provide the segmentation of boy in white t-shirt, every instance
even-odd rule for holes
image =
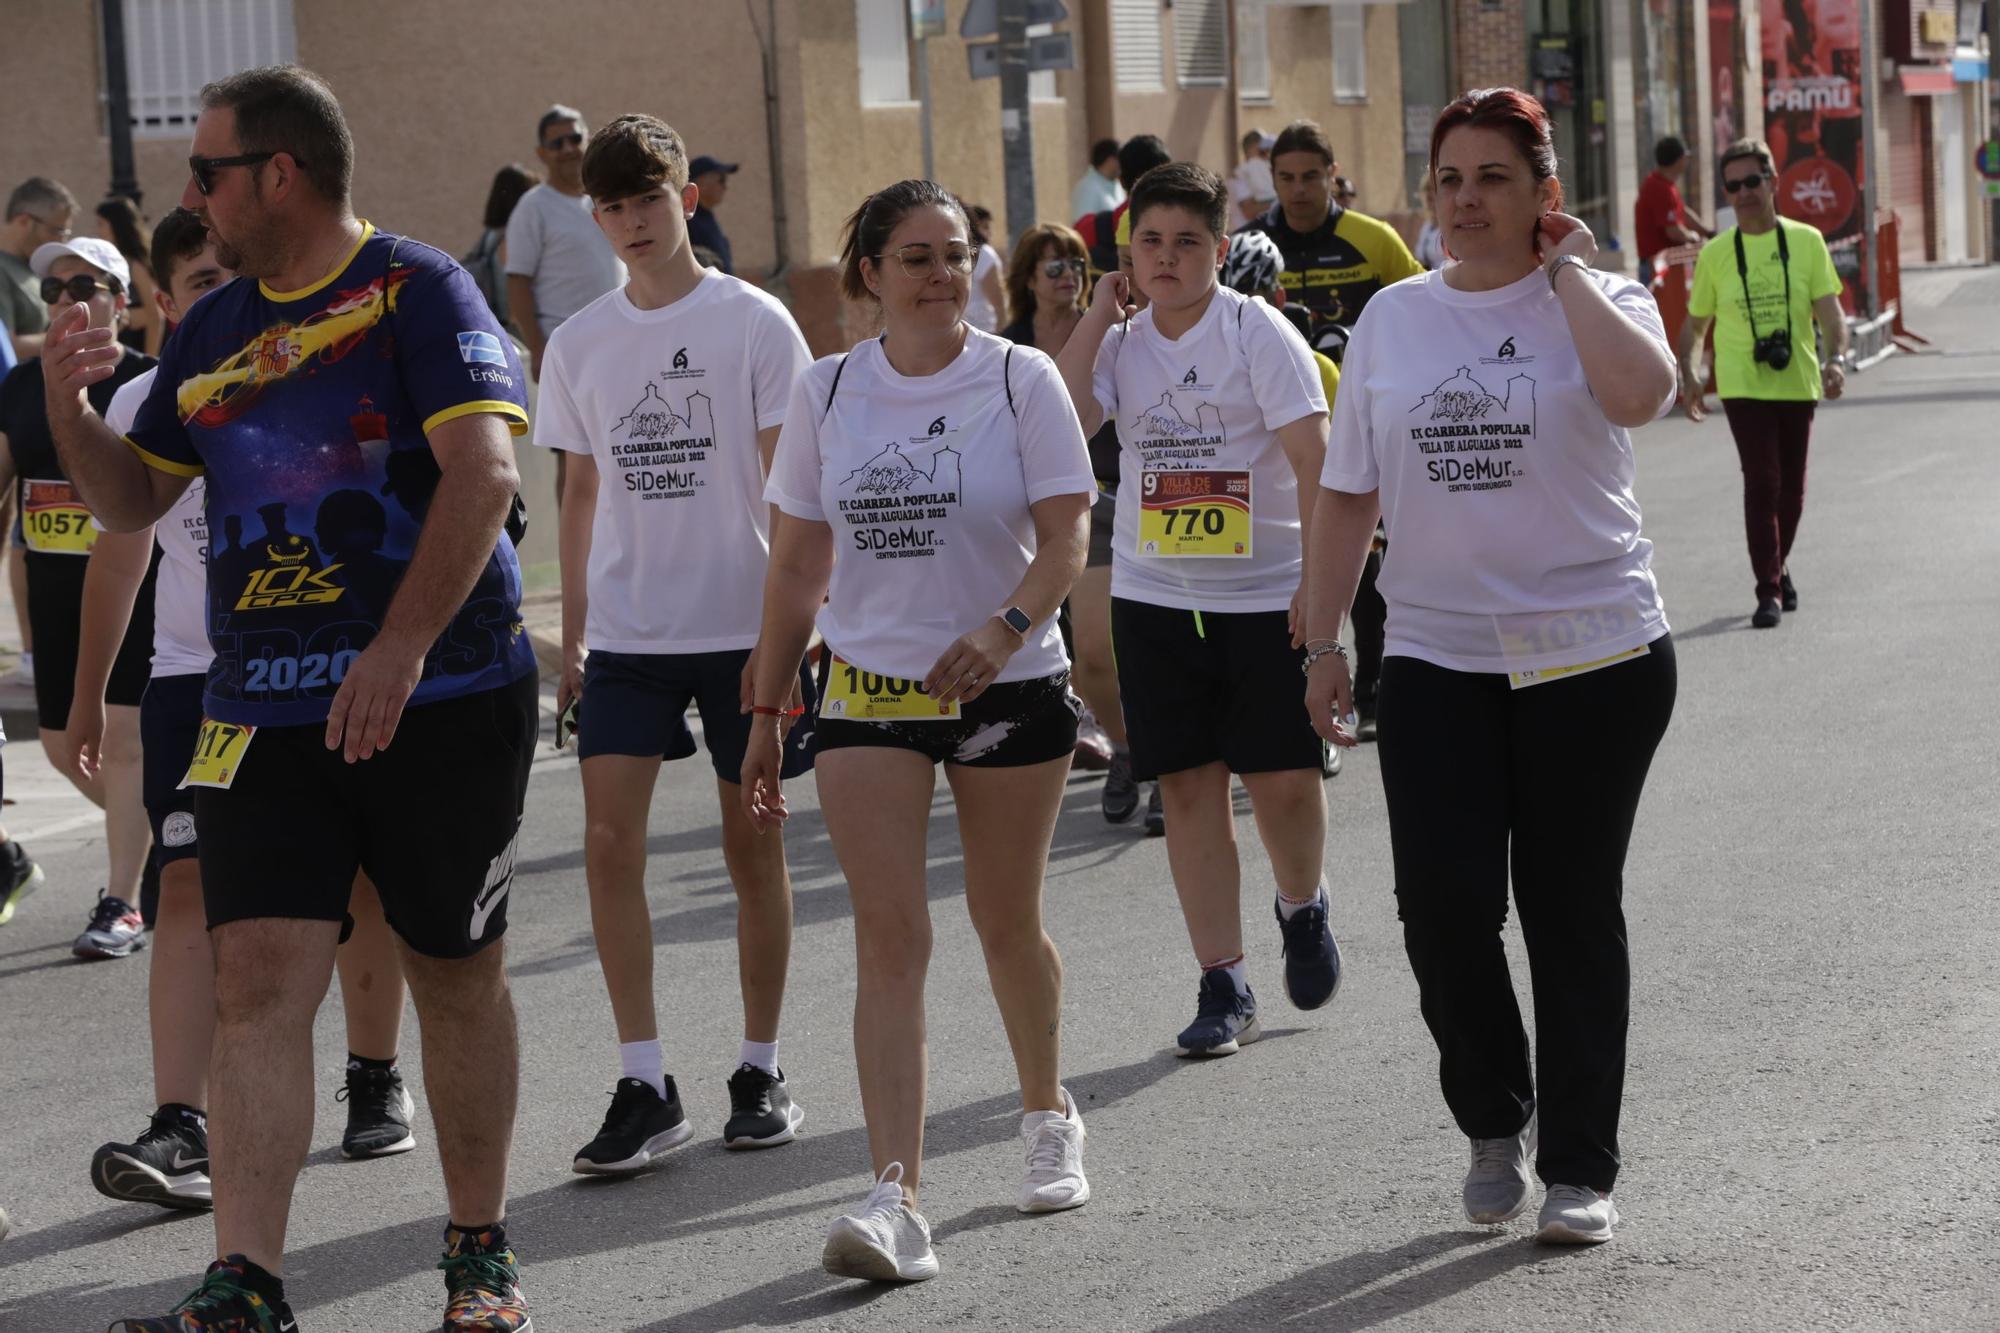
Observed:
[[[1326,1004],[1339,986],[1340,967],[1322,874],[1325,828],[1321,746],[1300,703],[1302,553],[1328,432],[1327,401],[1309,349],[1271,306],[1218,285],[1218,269],[1228,251],[1226,185],[1195,163],[1171,163],[1146,173],[1131,195],[1132,279],[1150,303],[1135,313],[1125,275],[1112,273],[1057,360],[1087,435],[1109,415],[1117,419],[1123,459],[1113,543],[1112,631],[1135,778],[1157,778],[1165,806],[1169,862],[1202,975],[1195,1021],[1177,1037],[1182,1056],[1226,1056],[1260,1035],[1255,998],[1245,978],[1238,863],[1230,798],[1232,773],[1246,786],[1276,880],[1287,994],[1303,1010]]]
[[[554,333],[545,355],[535,441],[570,457],[560,517],[565,663],[558,699],[566,719],[573,703],[586,809],[586,867],[597,946],[619,1035],[622,1074],[602,1129],[573,1161],[579,1174],[635,1173],[691,1136],[673,1078],[665,1074],[652,990],[652,924],[645,891],[647,815],[661,761],[693,756],[697,747],[684,715],[696,704],[717,780],[724,856],[738,900],[739,961],[746,1025],[723,1139],[729,1148],[769,1147],[791,1140],[802,1117],[775,1057],[790,945],[791,895],[781,839],[754,833],[736,792],[749,725],[747,690],[759,631],[770,522],[761,492],[794,380],[810,361],[806,345],[782,305],[759,289],[697,263],[686,225],[697,201],[682,141],[673,129],[651,116],[624,116],[593,135],[582,169],[596,219],[631,279],[575,314]],[[811,768],[809,729],[788,737],[785,776]],[[811,683],[801,668],[793,708],[809,707]]]

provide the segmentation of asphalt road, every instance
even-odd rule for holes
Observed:
[[[2000,1012],[1994,690],[2000,379],[2000,273],[1911,275],[1912,325],[1951,347],[1950,355],[1893,358],[1819,416],[1805,528],[1792,563],[1804,608],[1775,632],[1752,631],[1736,464],[1725,423],[1664,422],[1642,432],[1640,493],[1680,651],[1680,705],[1650,782],[1626,876],[1636,991],[1617,1240],[1589,1253],[1538,1248],[1525,1227],[1471,1228],[1456,1208],[1466,1149],[1441,1104],[1393,909],[1384,811],[1372,750],[1330,783],[1335,918],[1351,972],[1334,1006],[1308,1016],[1284,1008],[1262,851],[1239,802],[1252,971],[1273,1035],[1235,1058],[1195,1066],[1167,1052],[1192,1007],[1195,979],[1159,841],[1101,823],[1094,777],[1073,778],[1048,884],[1049,921],[1067,966],[1066,1079],[1087,1117],[1093,1201],[1078,1213],[1024,1219],[1011,1206],[1020,1168],[1011,1067],[967,920],[950,802],[939,800],[932,827],[931,1113],[925,1199],[944,1274],[907,1290],[837,1283],[817,1267],[824,1225],[869,1185],[848,1026],[852,948],[846,894],[805,782],[789,837],[799,920],[783,1060],[808,1117],[799,1143],[762,1154],[725,1154],[717,1143],[738,1032],[731,894],[718,857],[715,794],[704,762],[674,766],[655,800],[650,878],[669,1059],[701,1133],[662,1170],[632,1182],[590,1183],[569,1174],[571,1153],[595,1128],[617,1066],[588,930],[574,761],[547,752],[535,768],[509,938],[525,1060],[510,1223],[541,1331],[757,1328],[1886,1329],[2000,1329]],[[7,752],[12,827],[48,865],[52,882],[0,936],[0,1198],[17,1230],[0,1248],[0,1330],[83,1330],[176,1301],[211,1254],[208,1221],[104,1200],[86,1180],[93,1147],[138,1132],[150,1107],[143,961],[73,964],[65,952],[102,870],[102,853],[27,743]],[[434,1328],[442,1193],[427,1119],[418,1152],[366,1165],[338,1160],[339,1006],[326,1005],[318,1028],[319,1122],[293,1212],[287,1285],[307,1331]],[[421,1043],[410,1022],[404,1064],[414,1072]]]

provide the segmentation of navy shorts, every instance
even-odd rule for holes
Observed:
[[[140,704],[140,723],[143,752],[143,797],[153,836],[155,865],[196,857],[195,791],[178,789],[195,751],[203,715],[202,699],[205,673],[156,677],[148,683]]]
[[[1068,671],[1051,676],[991,685],[977,699],[962,705],[959,719],[931,721],[883,721],[820,717],[818,724],[818,747],[822,752],[851,747],[907,749],[924,755],[931,761],[974,767],[1012,767],[1033,765],[1071,756],[1077,743],[1081,703],[1069,688]]]
[[[577,735],[580,760],[610,754],[672,761],[693,756],[698,746],[685,716],[691,703],[697,710],[715,774],[724,781],[739,783],[753,715],[740,712],[740,680],[750,649],[687,654],[640,654],[595,650],[586,659]],[[802,662],[799,673],[805,713],[787,734],[781,777],[790,780],[811,771],[815,749],[814,717],[817,694],[809,669]]]

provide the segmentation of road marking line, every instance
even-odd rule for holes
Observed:
[[[1947,455],[1943,453],[1931,453],[1905,463],[1865,479],[1864,484],[1872,486],[1899,479],[1921,470],[1945,459]]]

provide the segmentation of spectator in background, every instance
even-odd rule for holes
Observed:
[[[1343,175],[1336,175],[1333,184],[1333,199],[1338,206],[1344,209],[1353,208],[1358,198],[1358,190],[1352,179]]]
[[[734,277],[733,256],[730,244],[713,211],[726,197],[729,177],[738,171],[740,164],[722,162],[712,156],[700,155],[689,164],[689,180],[699,188],[699,201],[688,225],[688,234],[693,245],[707,249],[719,257],[721,271]]]
[[[1659,140],[1655,150],[1656,167],[1642,183],[1635,204],[1634,231],[1639,261],[1639,282],[1650,286],[1655,256],[1671,246],[1691,244],[1714,236],[1714,230],[1688,214],[1677,186],[1692,161],[1684,142],[1672,135]]]
[[[975,265],[970,276],[970,289],[963,319],[982,332],[993,333],[998,331],[1006,299],[1002,283],[1003,261],[991,241],[992,214],[985,206],[974,205],[969,208],[971,239],[976,248]]]
[[[1125,201],[1127,190],[1120,180],[1119,154],[1121,145],[1116,138],[1103,138],[1092,144],[1090,166],[1078,181],[1072,192],[1071,216],[1079,218],[1092,213],[1116,208]]]
[[[1102,273],[1117,270],[1120,266],[1119,246],[1129,247],[1129,231],[1121,232],[1129,200],[1122,200],[1111,207],[1079,216],[1074,229],[1083,237],[1092,267],[1092,283]],[[1144,134],[1129,139],[1118,149],[1119,175],[1123,192],[1128,195],[1139,178],[1154,167],[1171,161],[1171,155],[1163,140],[1156,135]]]
[[[97,236],[112,243],[128,262],[132,284],[126,323],[119,340],[149,356],[157,357],[165,336],[165,327],[154,297],[159,288],[150,267],[151,232],[134,200],[121,196],[109,196],[95,208]]]
[[[493,180],[485,206],[480,239],[461,261],[485,297],[497,320],[518,338],[521,332],[511,318],[507,279],[504,267],[506,230],[512,214],[525,193],[541,181],[539,174],[517,163],[500,168]]]
[[[5,206],[4,226],[0,228],[0,325],[12,342],[15,358],[21,362],[40,355],[49,309],[40,296],[40,281],[31,273],[29,258],[40,245],[68,240],[77,202],[64,186],[49,178],[37,176],[28,178],[12,191]]]
[[[1240,226],[1253,220],[1275,203],[1276,197],[1268,154],[1276,139],[1259,129],[1253,128],[1245,133],[1241,142],[1243,158],[1231,175],[1229,185],[1233,210],[1232,226]]]
[[[1434,175],[1426,170],[1421,189],[1425,218],[1418,236],[1414,257],[1428,270],[1443,268],[1449,257],[1443,246],[1441,229],[1436,216],[1436,185]]]
[[[544,113],[538,125],[537,155],[547,170],[547,180],[523,193],[507,224],[505,243],[508,303],[530,354],[531,371],[538,380],[547,337],[569,316],[626,280],[625,270],[593,219],[591,205],[581,185],[581,163],[588,130],[580,111],[558,104]]]

